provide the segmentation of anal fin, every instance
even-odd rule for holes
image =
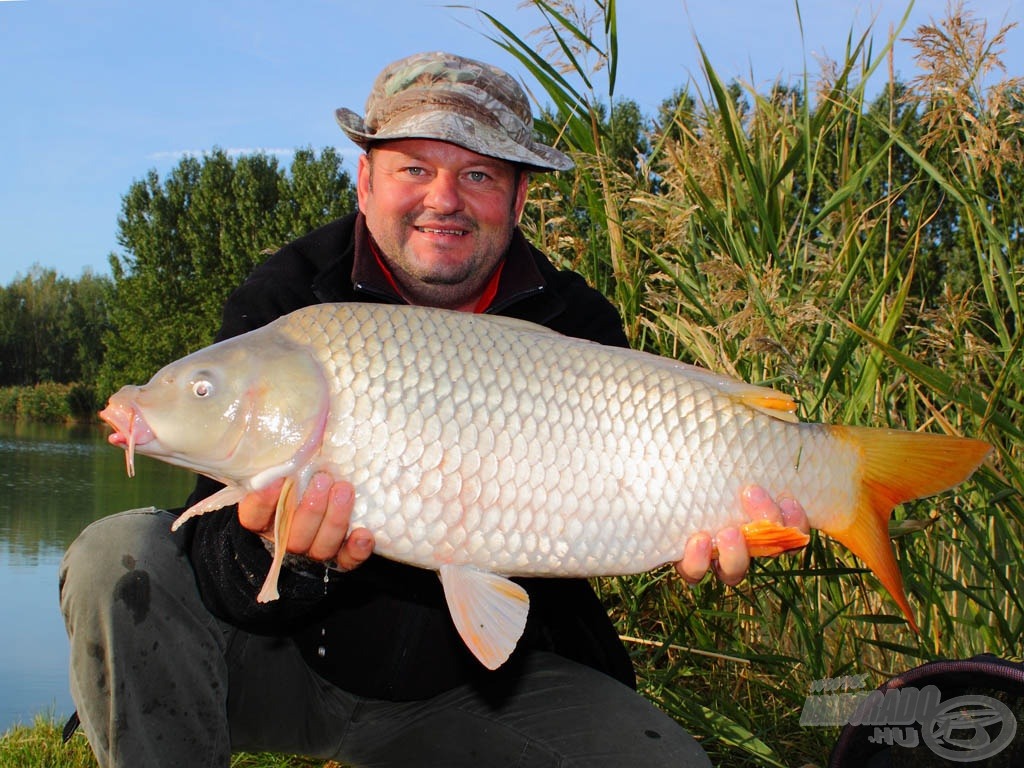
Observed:
[[[276,508],[274,524],[274,556],[266,578],[257,597],[257,602],[266,603],[279,599],[278,583],[283,562],[286,552],[287,543],[294,512],[298,502],[293,498],[295,486],[294,479],[289,477],[284,480]]]
[[[756,520],[742,525],[740,529],[745,540],[749,554],[753,557],[775,556],[787,551],[802,548],[809,542],[809,535],[798,528],[766,520]]]

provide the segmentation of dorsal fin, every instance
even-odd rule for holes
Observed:
[[[701,381],[723,392],[737,401],[770,417],[792,423],[798,423],[800,419],[796,416],[797,404],[791,396],[768,387],[755,385],[721,374],[715,373],[703,367],[654,355],[644,351],[625,348],[612,348],[614,354],[626,357],[638,356],[647,363],[682,371],[688,376]],[[477,315],[483,320],[515,331],[562,335],[546,327],[515,318],[493,315]],[[594,345],[592,341],[567,336],[568,343]]]
[[[792,423],[799,423],[796,413],[797,405],[794,399],[789,395],[769,388],[747,385],[745,389],[736,393],[736,398],[746,405],[774,418]]]
[[[701,382],[716,389],[740,403],[773,418],[792,423],[798,423],[799,419],[796,415],[797,403],[790,395],[765,386],[754,385],[726,375],[713,372],[700,366],[651,355],[647,353],[633,350],[624,350],[623,354],[642,355],[650,363],[680,371],[690,378]]]
[[[755,409],[773,418],[793,423],[800,422],[796,415],[797,403],[790,395],[765,386],[750,384],[744,381],[710,371],[702,367],[684,363],[677,363],[692,378],[700,380],[717,389],[742,404]]]

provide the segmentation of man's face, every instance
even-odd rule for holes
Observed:
[[[449,143],[426,139],[402,139],[379,144],[359,160],[357,191],[359,205],[371,232],[406,299],[412,303],[456,309],[472,309],[507,248],[526,201],[527,177],[509,162],[487,157]]]

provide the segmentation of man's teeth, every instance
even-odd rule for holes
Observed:
[[[425,233],[449,235],[456,235],[460,236],[466,233],[462,230],[433,228],[427,227],[419,227],[419,230]]]

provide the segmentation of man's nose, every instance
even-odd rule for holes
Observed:
[[[457,174],[442,171],[438,173],[431,182],[426,196],[425,203],[430,209],[443,213],[451,213],[462,209],[463,205],[462,192],[459,186]]]

